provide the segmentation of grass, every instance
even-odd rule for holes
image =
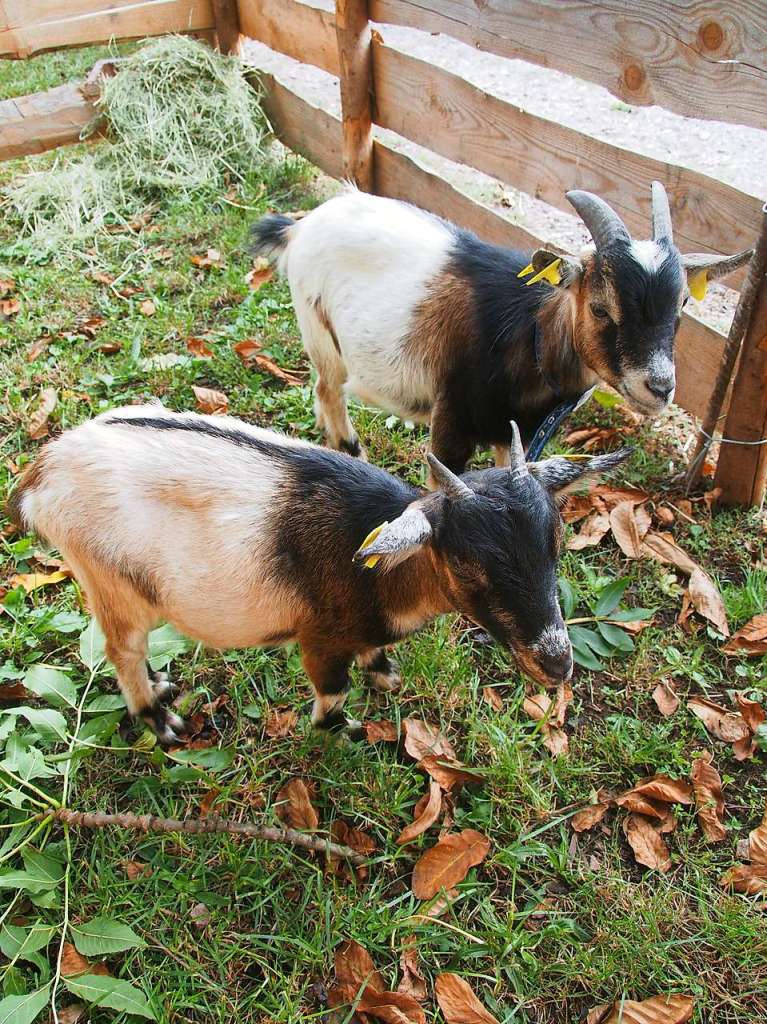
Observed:
[[[420,909],[408,886],[416,850],[394,845],[424,788],[423,776],[391,746],[341,745],[313,735],[308,723],[309,694],[296,651],[189,652],[174,659],[172,672],[196,706],[224,692],[230,699],[216,714],[221,746],[234,754],[223,768],[192,767],[158,751],[125,742],[119,709],[99,717],[98,749],[70,763],[70,807],[192,816],[215,790],[215,810],[227,816],[272,821],[277,790],[292,775],[313,780],[323,828],[339,818],[372,834],[379,849],[367,883],[353,884],[326,872],[318,859],[291,850],[219,836],[168,836],[117,831],[71,832],[69,915],[73,923],[108,914],[135,929],[147,946],[106,957],[112,972],[142,988],[160,1022],[299,1022],[323,1019],[322,986],[331,979],[333,949],[349,936],[368,948],[388,983],[396,984],[403,937],[415,933],[427,976],[451,969],[467,977],[503,1024],[575,1024],[599,1003],[677,991],[696,995],[696,1023],[747,1024],[767,1017],[767,940],[756,900],[723,893],[717,879],[736,858],[734,844],[762,819],[765,755],[738,765],[684,708],[662,719],[650,696],[657,679],[673,677],[681,695],[702,692],[719,699],[733,686],[767,696],[763,661],[723,658],[720,640],[698,620],[688,635],[675,623],[681,599],[676,575],[652,562],[627,562],[607,539],[599,547],[565,555],[561,572],[583,596],[619,575],[630,578],[625,604],[659,609],[628,659],[610,659],[603,673],[578,670],[568,724],[570,756],[552,759],[522,707],[526,684],[506,652],[478,643],[461,620],[444,619],[399,645],[405,687],[396,697],[370,693],[357,677],[349,705],[362,718],[423,718],[442,727],[465,760],[483,771],[486,784],[463,791],[453,810],[456,828],[476,827],[492,838],[492,855],[464,881],[451,912],[442,920],[413,919]],[[99,238],[66,265],[9,259],[10,231],[0,227],[0,277],[14,276],[22,308],[0,326],[0,374],[4,383],[2,485],[35,456],[25,425],[43,386],[59,392],[51,429],[65,429],[110,406],[156,396],[173,409],[194,408],[193,383],[226,391],[233,414],[317,441],[306,365],[285,284],[273,281],[250,295],[243,280],[249,264],[243,245],[248,224],[268,207],[295,209],[318,201],[307,166],[292,160],[239,187],[227,201],[170,205],[143,229]],[[618,790],[655,771],[685,776],[696,753],[711,747],[725,782],[730,838],[715,847],[705,843],[689,810],[670,840],[674,867],[665,877],[634,863],[615,817],[573,844],[567,815],[601,788]],[[679,517],[673,535],[719,582],[734,627],[765,607],[764,534],[756,513],[728,511],[711,518],[696,504],[693,524]],[[78,636],[86,621],[75,583],[67,582],[28,594],[9,589],[0,623],[6,675],[41,660],[66,669],[82,694],[88,675],[78,655]],[[419,480],[427,436],[374,410],[355,408],[352,413],[372,460]],[[667,465],[683,465],[678,435],[669,429],[635,429],[638,453],[623,478],[677,504]],[[280,365],[306,374],[307,386],[291,387],[242,367],[231,344],[254,336]],[[37,957],[0,970],[4,994],[46,981],[56,956],[53,943]],[[8,920],[63,920],[59,893],[49,899],[18,897]],[[276,704],[302,713],[295,735],[273,740],[264,734],[264,719]],[[215,355],[159,370],[141,361],[172,352],[187,360],[187,337],[204,336]],[[34,567],[23,541],[5,535],[0,582]],[[39,82],[82,71],[81,54],[34,61]],[[213,246],[223,254],[224,267],[199,270],[189,260]],[[579,418],[624,426],[620,412],[590,407]],[[90,696],[115,692],[109,669],[99,669]],[[92,1023],[135,1019],[102,1007],[91,1012]],[[488,684],[498,688],[504,706],[497,712],[481,696]],[[124,865],[145,861],[152,874],[131,881]],[[61,779],[36,778],[43,791],[60,792]],[[103,318],[93,337],[79,332],[93,318]],[[29,348],[42,337],[48,344],[30,361]],[[115,278],[111,287],[93,280],[94,272]],[[146,297],[154,302],[154,316],[140,312]],[[7,181],[20,167],[6,164],[0,172]]]

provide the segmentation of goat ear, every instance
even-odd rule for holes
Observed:
[[[428,542],[432,534],[431,524],[421,508],[410,506],[395,521],[383,523],[368,534],[354,556],[354,562],[363,564],[367,568],[373,568],[382,560],[384,569],[389,569],[408,558]]]
[[[566,288],[579,279],[582,271],[582,265],[576,258],[558,253],[546,248],[539,248],[533,252],[529,264],[518,276],[527,278],[525,284],[533,284],[539,281],[545,281],[553,286]]]
[[[713,254],[698,253],[682,254],[682,261],[687,277],[688,287],[693,298],[700,300],[705,296],[708,281],[719,279],[738,269],[747,263],[753,254],[753,250],[749,249],[731,256],[720,256]]]
[[[562,457],[556,457],[530,464],[529,471],[536,479],[558,499],[563,498],[580,484],[608,472],[627,459],[634,449],[626,447],[615,452],[586,459],[573,460]]]

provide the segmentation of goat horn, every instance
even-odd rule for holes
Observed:
[[[513,419],[510,423],[512,431],[512,440],[510,446],[510,469],[513,474],[526,474],[528,471],[525,453],[517,423]]]
[[[621,219],[604,200],[589,192],[580,190],[571,190],[566,193],[566,197],[573,206],[587,227],[598,250],[604,249],[615,241],[630,242],[630,235],[625,225]]]
[[[474,492],[457,476],[441,463],[433,454],[428,452],[427,459],[433,478],[441,492],[452,500],[474,496]]]
[[[664,185],[659,181],[655,180],[651,184],[652,208],[652,237],[655,242],[664,239],[671,243],[673,240],[673,232],[669,200]]]

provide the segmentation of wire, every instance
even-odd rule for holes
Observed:
[[[754,441],[739,440],[722,437],[717,439],[706,431],[701,427],[699,427],[699,432],[705,436],[710,442],[714,442],[737,445],[750,446],[758,446],[767,444],[767,437]]]

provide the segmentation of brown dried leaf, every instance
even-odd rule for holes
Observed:
[[[712,622],[723,636],[729,636],[730,632],[724,604],[720,592],[711,578],[700,568],[696,567],[690,576],[688,591],[692,605],[700,615]]]
[[[254,354],[252,361],[252,365],[291,386],[301,386],[305,382],[302,378],[293,373],[284,370],[269,357],[262,354]]]
[[[439,783],[432,780],[429,784],[429,790],[418,802],[414,810],[414,819],[412,823],[404,828],[396,839],[397,845],[403,845],[411,842],[426,831],[437,821],[442,807],[442,794]]]
[[[198,357],[208,359],[213,357],[214,353],[212,349],[207,344],[205,339],[197,337],[190,337],[186,339],[186,347],[192,354]]]
[[[75,329],[75,333],[83,335],[89,338],[94,338],[97,332],[103,327],[106,322],[105,318],[100,316],[93,316],[77,324]]]
[[[271,711],[265,725],[265,731],[266,735],[272,738],[283,738],[293,733],[298,720],[298,713],[290,709],[280,709],[278,708]]]
[[[114,276],[108,273],[99,271],[92,271],[90,275],[92,280],[98,283],[108,286],[112,284],[115,280]]]
[[[669,534],[651,531],[643,538],[641,556],[654,559],[664,564],[674,565],[687,575],[691,574],[698,566],[673,539]]]
[[[763,866],[767,866],[767,808],[765,808],[765,813],[762,823],[756,828],[749,833],[748,844],[749,842],[749,859],[754,865]]]
[[[85,1004],[81,1003],[73,1003],[62,1009],[58,1009],[57,1013],[59,1024],[84,1024],[87,1008]]]
[[[555,757],[568,752],[568,739],[561,727],[564,723],[567,705],[572,698],[572,691],[562,683],[558,689],[556,701],[552,702],[550,697],[544,692],[525,698],[523,705],[525,712],[536,721],[541,721],[541,733],[544,744]]]
[[[631,813],[623,820],[623,831],[632,849],[637,862],[651,869],[659,870],[663,873],[669,872],[671,865],[671,859],[667,846],[662,838],[656,822],[642,814]]]
[[[566,546],[568,550],[581,550],[587,547],[598,545],[610,529],[610,518],[606,512],[593,512],[586,520],[578,533],[568,539]]]
[[[37,573],[23,574],[17,574],[11,577],[10,582],[12,587],[22,586],[28,593],[41,587],[52,585],[71,577],[71,571],[67,570],[61,570],[48,574]]]
[[[731,743],[741,740],[750,738],[750,731],[746,722],[741,714],[729,711],[724,707],[698,695],[688,699],[687,706],[703,723],[708,732],[724,742]]]
[[[190,262],[195,266],[201,269],[206,269],[211,267],[220,268],[223,266],[223,259],[220,251],[214,248],[209,248],[204,255],[195,255],[190,257]]]
[[[662,680],[657,685],[653,691],[652,696],[661,714],[665,716],[669,716],[675,713],[679,706],[680,702],[672,683],[669,681]]]
[[[146,298],[139,305],[139,311],[143,316],[150,317],[155,315],[156,309],[154,302],[150,299]]]
[[[9,294],[15,290],[16,286],[14,279],[10,278],[0,278],[0,297]]]
[[[740,693],[736,693],[735,698],[740,710],[741,714],[749,729],[754,733],[764,723],[767,718],[767,713],[764,707],[761,703],[747,699]]]
[[[256,354],[260,351],[263,346],[260,342],[255,339],[249,338],[236,343],[232,346],[233,350],[240,359],[243,364],[248,368],[253,367]]]
[[[486,685],[482,690],[482,697],[495,711],[500,712],[503,710],[503,700],[497,689]]]
[[[402,943],[403,948],[400,958],[400,966],[402,973],[402,977],[397,987],[397,991],[410,997],[418,1002],[424,1002],[427,998],[428,992],[425,979],[419,967],[418,956],[417,939],[415,935],[404,936]]]
[[[135,881],[141,878],[146,878],[152,875],[152,868],[148,863],[130,860],[122,862],[122,866],[129,880]]]
[[[97,346],[97,350],[105,354],[117,354],[122,350],[122,346],[119,342],[113,341],[115,342],[106,342]]]
[[[203,903],[199,902],[192,907],[189,913],[190,918],[195,929],[202,932],[210,922],[211,916],[209,908]]]
[[[585,518],[594,511],[606,511],[606,507],[599,498],[595,498],[592,494],[572,494],[567,496],[566,501],[561,511],[562,519],[568,523],[573,523],[581,520]]]
[[[756,895],[767,894],[767,864],[760,865],[736,865],[729,869],[721,879],[719,884],[724,888],[730,888],[737,892],[748,895]]]
[[[664,526],[671,526],[675,521],[675,517],[673,511],[666,506],[660,506],[655,509],[655,516],[659,523]]]
[[[47,436],[50,416],[56,407],[58,400],[57,391],[53,388],[46,388],[41,391],[36,408],[29,418],[27,428],[27,433],[31,439],[37,440]]]
[[[319,821],[318,813],[312,804],[309,791],[305,783],[300,778],[293,778],[278,791],[275,808],[277,815],[288,827],[303,831],[314,831],[318,829]]]
[[[446,792],[450,792],[457,787],[467,784],[481,784],[484,780],[482,775],[472,771],[461,763],[448,758],[430,755],[418,761],[418,767],[428,773],[439,785]]]
[[[200,411],[206,414],[226,414],[229,402],[228,398],[223,392],[216,390],[192,385],[192,389],[195,396],[197,406]]]
[[[442,973],[435,979],[435,990],[436,998],[447,1024],[499,1024],[497,1018],[486,1009],[479,1000],[466,980],[457,975],[450,973]]]
[[[0,299],[0,315],[5,318],[9,318],[20,311],[20,299],[13,297],[15,298],[10,298]]]
[[[425,1013],[418,1003],[411,997],[403,993],[386,991],[380,992],[368,987],[360,998],[357,1009],[360,1015],[368,1016],[388,1024],[426,1024]],[[356,993],[350,986],[342,986],[340,990],[345,991],[346,998],[342,1001],[350,1004],[356,997]]]
[[[739,654],[749,656],[758,656],[767,654],[767,613],[762,613],[754,617],[732,636],[723,649],[726,654]]]
[[[726,838],[727,832],[723,822],[725,807],[722,791],[722,783],[720,775],[713,765],[711,752],[707,751],[695,761],[690,775],[695,793],[697,814],[704,835],[710,842],[720,842]]]
[[[39,358],[46,350],[50,341],[50,338],[43,336],[35,340],[28,348],[26,354],[26,358],[27,362],[33,362]]]
[[[574,831],[578,833],[592,829],[603,820],[610,806],[608,802],[601,802],[587,806],[575,814],[571,820],[571,824]]]
[[[395,723],[387,720],[378,720],[364,723],[363,726],[368,743],[374,744],[378,742],[397,742],[399,738],[399,734]]]
[[[611,531],[616,542],[623,552],[628,558],[635,559],[641,557],[641,545],[643,539],[650,529],[651,521],[650,514],[644,505],[637,505],[631,501],[622,501],[611,510],[609,517]]]
[[[21,682],[12,682],[0,684],[0,702],[6,703],[11,702],[24,701],[33,696],[31,692],[26,689]]]
[[[412,882],[412,889],[417,899],[430,899],[442,889],[450,890],[464,879],[471,867],[478,865],[486,858],[490,848],[490,842],[487,837],[473,829],[467,829],[459,833],[454,833],[446,836],[423,854],[414,867]]]
[[[386,987],[383,977],[375,968],[369,953],[358,943],[353,940],[346,940],[336,951],[334,956],[335,976],[337,984],[350,986],[358,991],[363,985],[377,992],[384,991]]]
[[[363,830],[352,827],[341,819],[336,819],[331,826],[331,836],[334,842],[347,846],[364,856],[370,856],[376,849],[376,844],[373,838]],[[351,881],[354,876],[362,882],[368,878],[368,868],[364,865],[359,865],[353,868],[347,861],[329,854],[327,860],[330,871],[334,874]]]
[[[638,794],[653,800],[671,804],[678,803],[689,805],[693,802],[693,790],[689,783],[683,780],[674,780],[663,774],[657,774],[641,780],[615,801],[620,804],[621,799],[631,794]]]
[[[405,750],[414,760],[419,761],[430,754],[455,762],[459,761],[456,752],[449,740],[435,727],[421,720],[413,718],[407,718],[402,723]]]
[[[586,1024],[686,1024],[691,1020],[694,1010],[694,999],[689,995],[673,994],[668,996],[655,996],[640,1002],[629,1000],[621,1000],[613,1004],[599,1006],[589,1012]]]
[[[618,504],[628,501],[637,504],[641,504],[649,500],[650,495],[645,492],[634,488],[616,487],[604,483],[596,485],[590,489],[589,494],[593,500],[600,499],[608,508],[612,508]]]
[[[62,946],[61,965],[61,972],[64,977],[73,977],[84,974],[110,975],[110,971],[103,963],[90,961],[81,955],[71,943],[65,941]]]
[[[259,257],[254,261],[253,268],[246,275],[246,281],[251,289],[256,290],[273,278],[274,270],[267,258],[263,257]]]

